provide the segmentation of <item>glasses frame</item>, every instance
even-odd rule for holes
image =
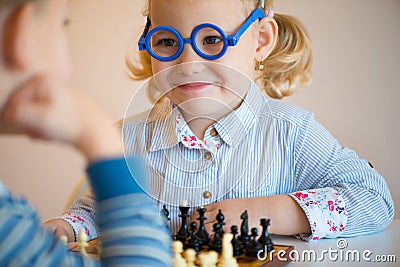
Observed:
[[[151,22],[149,17],[147,17],[147,22],[143,32],[138,42],[139,50],[141,51],[146,50],[154,58],[160,61],[166,62],[174,60],[180,56],[183,51],[185,44],[190,44],[196,53],[201,57],[208,60],[215,60],[223,56],[226,52],[229,46],[236,46],[240,39],[240,38],[244,33],[255,21],[263,19],[266,16],[261,8],[257,8],[252,12],[241,27],[235,33],[228,36],[224,33],[222,29],[215,25],[210,23],[201,24],[195,27],[192,32],[190,38],[183,38],[177,30],[171,27],[167,26],[159,26],[154,28],[149,31],[151,26]],[[219,32],[221,35],[223,43],[223,48],[220,53],[213,55],[208,55],[204,53],[197,47],[196,42],[196,36],[199,31],[204,28],[211,28]],[[179,45],[178,49],[176,53],[168,57],[162,57],[154,53],[150,44],[151,38],[157,31],[167,31],[173,34],[177,38]]]

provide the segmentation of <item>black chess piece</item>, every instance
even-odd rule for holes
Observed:
[[[197,236],[196,231],[197,227],[197,223],[196,222],[192,222],[190,225],[190,235],[185,245],[185,249],[189,248],[193,248],[196,252],[199,252],[201,248],[201,239]]]
[[[169,227],[168,222],[169,221],[170,221],[169,215],[170,213],[168,209],[167,209],[165,204],[164,203],[163,208],[160,212],[160,216],[165,220],[165,226],[168,231],[172,234],[172,233]],[[172,238],[174,238],[173,235]]]
[[[218,222],[214,224],[213,225],[214,237],[210,244],[209,249],[209,250],[213,250],[219,253],[222,251],[222,237],[221,230],[221,226]]]
[[[231,226],[231,232],[233,236],[231,243],[232,243],[233,251],[233,256],[239,256],[243,254],[243,250],[242,246],[238,240],[237,241],[238,228],[236,225],[232,225],[234,226]]]
[[[220,224],[221,228],[221,230],[220,230],[223,235],[224,232],[223,227],[225,224],[224,220],[225,218],[221,211],[221,209],[219,209],[219,211],[216,217],[217,222]]]
[[[258,240],[259,243],[263,246],[263,250],[266,250],[266,253],[270,253],[274,248],[274,246],[270,236],[268,232],[268,228],[270,224],[270,219],[269,219],[264,218],[260,219],[260,225],[261,225],[263,229],[260,237]]]
[[[251,231],[252,239],[249,245],[246,249],[246,253],[245,251],[246,256],[254,258],[257,258],[257,255],[259,255],[261,250],[262,251],[263,251],[263,247],[256,239],[258,232],[257,228],[252,228]]]
[[[245,250],[248,246],[250,242],[250,237],[248,233],[248,214],[246,209],[241,215],[242,222],[241,225],[241,229],[240,234],[237,239],[239,240],[242,246],[243,250]]]
[[[189,232],[187,223],[188,213],[190,207],[186,206],[180,206],[179,209],[181,213],[181,214],[178,216],[182,218],[181,226],[178,232],[175,237],[176,239],[182,242],[182,244],[185,244],[189,236]]]
[[[196,234],[201,240],[202,245],[203,247],[208,245],[210,241],[210,238],[208,233],[205,228],[204,223],[207,218],[204,216],[207,208],[201,207],[198,209],[197,210],[200,216],[196,219],[199,220],[199,227]]]
[[[169,214],[170,214],[168,209],[167,209],[165,204],[164,203],[163,208],[160,212],[160,214],[164,219],[165,217],[166,221],[170,221]]]

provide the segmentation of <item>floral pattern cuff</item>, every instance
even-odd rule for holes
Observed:
[[[348,213],[343,199],[339,192],[333,188],[327,187],[328,188],[323,188],[301,191],[296,192],[289,194],[300,206],[305,213],[309,221],[311,230],[311,234],[298,234],[296,237],[305,241],[316,240],[323,238],[335,238],[342,234],[345,228],[347,221]]]
[[[83,229],[88,237],[88,241],[98,236],[98,231],[93,224],[88,222],[82,217],[78,215],[75,215],[67,213],[63,215],[56,218],[61,219],[69,223],[71,226],[74,232],[75,236],[75,241],[77,241],[77,238],[81,229]]]

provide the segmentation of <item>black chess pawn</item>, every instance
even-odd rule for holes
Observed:
[[[189,232],[187,223],[188,213],[190,207],[186,206],[180,206],[179,209],[181,213],[181,214],[178,216],[182,218],[181,226],[178,232],[175,237],[176,239],[182,242],[182,244],[185,244],[189,236]]]
[[[248,214],[246,209],[241,215],[242,222],[241,225],[240,234],[237,239],[239,240],[244,250],[246,249],[250,242],[250,237],[248,233]]]
[[[274,246],[270,236],[268,232],[268,228],[270,224],[270,219],[263,218],[261,219],[260,220],[260,225],[261,225],[263,229],[260,237],[258,240],[259,243],[263,246],[263,250],[266,250],[266,254],[267,253],[271,252],[274,248]]]
[[[165,220],[165,224],[166,228],[170,231],[170,229],[168,223],[170,220],[169,215],[170,213],[168,209],[167,209],[165,204],[164,203],[163,208],[160,212],[160,216]]]
[[[220,224],[221,228],[222,235],[224,232],[223,227],[225,224],[224,220],[225,218],[221,211],[221,209],[219,209],[219,211],[216,217],[217,222]]]
[[[214,237],[210,244],[209,249],[209,250],[213,250],[219,253],[222,251],[222,237],[221,230],[221,226],[218,222],[213,225]]]
[[[238,228],[236,225],[232,225],[234,226],[231,226],[231,232],[233,236],[231,243],[232,243],[233,251],[233,256],[239,256],[243,254],[243,250],[242,246],[238,240],[237,241]]]
[[[263,247],[256,239],[258,232],[257,228],[252,228],[251,231],[252,239],[250,243],[245,252],[246,256],[254,258],[257,258],[258,255],[260,255],[260,251],[263,251]]]
[[[164,218],[165,218],[166,221],[170,221],[169,214],[170,214],[168,209],[167,209],[165,204],[163,204],[163,208],[160,212],[160,215]]]
[[[196,231],[197,227],[197,223],[196,222],[192,222],[190,225],[190,235],[185,245],[185,249],[189,248],[193,248],[196,252],[199,252],[201,248],[201,243],[202,245],[201,239],[197,236]]]
[[[208,233],[205,228],[204,223],[207,218],[205,216],[206,208],[202,207],[201,207],[198,209],[197,210],[200,216],[196,219],[199,220],[199,227],[196,234],[201,240],[202,245],[205,246],[209,244],[210,238]]]

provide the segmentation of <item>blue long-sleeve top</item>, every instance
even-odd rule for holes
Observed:
[[[70,251],[59,239],[42,227],[41,222],[35,210],[22,198],[11,195],[0,181],[0,266],[16,266],[20,267],[27,266],[71,266],[75,267],[84,266],[171,266],[170,237],[163,222],[148,196],[143,191],[136,179],[143,179],[140,162],[134,158],[129,158],[129,165],[135,164],[139,167],[134,173],[128,169],[125,159],[104,160],[90,165],[87,170],[98,206],[97,222],[101,233],[102,252],[100,262]]]

